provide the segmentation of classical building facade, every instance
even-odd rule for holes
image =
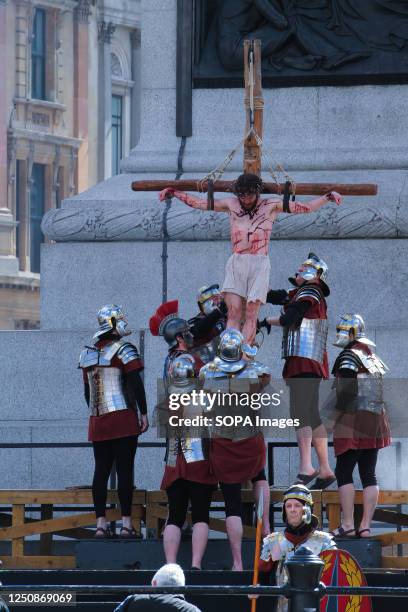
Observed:
[[[139,0],[77,0],[0,0],[0,55],[7,60],[0,63],[0,260],[0,329],[29,329],[39,327],[40,246],[44,239],[40,227],[42,216],[50,209],[59,207],[62,200],[85,190],[96,183],[118,173],[120,160],[137,143],[140,127],[140,87],[138,83],[140,70],[140,13]]]

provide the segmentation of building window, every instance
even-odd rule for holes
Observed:
[[[120,173],[120,161],[122,157],[122,135],[123,113],[123,105],[122,96],[114,95],[112,97],[112,176]]]
[[[32,169],[30,197],[30,264],[31,272],[40,272],[40,248],[43,241],[43,235],[41,231],[41,221],[44,214],[45,206],[45,165],[34,163]]]
[[[46,100],[46,13],[44,9],[37,8],[35,11],[33,25],[32,48],[32,52],[31,56],[32,60],[32,71],[31,94],[32,98]]]
[[[17,330],[35,330],[40,329],[40,321],[36,320],[24,319],[14,320],[14,329]]]

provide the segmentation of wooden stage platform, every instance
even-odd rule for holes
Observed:
[[[8,554],[0,554],[4,568],[25,569],[72,569],[77,566],[74,554],[53,554],[55,535],[74,540],[92,537],[95,518],[92,506],[91,490],[78,488],[66,490],[0,490],[0,546],[8,541],[10,550]],[[401,512],[401,506],[408,505],[408,491],[388,491],[380,491],[379,505],[374,518],[377,523],[381,523],[384,527],[372,537],[381,543],[382,551],[381,568],[397,569],[408,568],[408,555],[404,555],[404,546],[408,541],[408,515]],[[167,515],[166,494],[162,491],[150,491],[134,489],[132,515],[136,530],[145,538],[159,538]],[[340,508],[338,492],[334,491],[313,491],[314,511],[326,529],[335,529],[340,523]],[[223,497],[218,490],[213,496],[210,526],[212,531],[225,533],[225,522],[222,511]],[[244,538],[255,538],[255,529],[252,524],[253,490],[243,490],[243,500],[246,508],[245,515]],[[117,507],[118,500],[116,491],[108,491],[108,504],[112,506],[107,512],[108,521],[120,520],[120,511]],[[271,503],[279,513],[283,489],[271,488]],[[39,549],[36,554],[29,554],[27,543],[36,537]],[[361,509],[362,491],[356,491],[356,517]]]

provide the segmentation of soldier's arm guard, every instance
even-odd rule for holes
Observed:
[[[336,392],[337,396],[336,409],[340,412],[352,412],[353,408],[352,404],[358,395],[358,386],[357,375],[361,365],[357,356],[351,351],[346,349],[339,355],[334,365],[333,372],[337,375],[336,384]]]
[[[128,342],[127,342],[122,346],[120,347],[116,355],[121,362],[125,365],[137,360],[141,361],[140,355],[136,346]],[[141,366],[142,368],[142,363]]]

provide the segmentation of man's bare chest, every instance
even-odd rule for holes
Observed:
[[[259,231],[267,232],[271,232],[273,227],[274,215],[270,213],[270,211],[261,209],[252,215],[243,213],[242,211],[236,212],[235,210],[231,215],[231,224],[234,230],[247,233],[248,234],[252,234]]]

